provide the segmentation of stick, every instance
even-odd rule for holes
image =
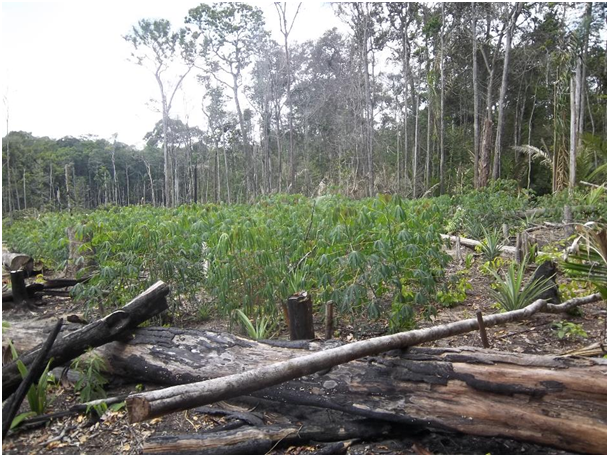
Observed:
[[[2,412],[2,438],[4,439],[17,412],[30,387],[35,380],[39,380],[45,368],[45,363],[57,336],[61,329],[64,320],[60,318],[31,365],[29,366],[28,373],[19,386],[14,396],[6,402]]]
[[[486,330],[481,310],[476,311],[476,316],[479,327],[479,330],[483,347],[485,348],[489,348],[489,344]]]

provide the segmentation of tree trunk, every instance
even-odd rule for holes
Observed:
[[[483,137],[482,139],[479,175],[479,187],[482,188],[488,184],[490,170],[491,152],[491,148],[493,128],[493,124],[491,119],[487,116],[483,128]]]
[[[502,80],[499,99],[498,102],[498,110],[497,131],[495,143],[495,153],[493,167],[493,180],[499,179],[501,168],[501,145],[504,117],[504,103],[507,90],[508,74],[509,62],[512,38],[516,24],[517,19],[519,15],[522,4],[517,2],[511,15],[510,24],[507,31],[504,60],[502,75]]]
[[[440,195],[444,194],[445,179],[444,174],[445,153],[444,146],[444,94],[445,90],[444,71],[444,38],[445,22],[444,3],[441,4],[442,18],[442,25],[440,39],[440,107],[440,111],[439,115],[440,119],[440,133],[439,137],[440,145],[440,156],[439,171]]]
[[[74,358],[84,353],[88,348],[100,346],[114,340],[125,331],[133,329],[146,320],[167,309],[166,295],[170,292],[168,286],[159,281],[122,308],[104,318],[89,324],[77,331],[65,336],[55,343],[50,355],[53,359],[52,366],[57,366],[70,361]],[[2,391],[3,399],[15,391],[20,382],[20,375],[15,361],[2,367]],[[40,349],[35,349],[28,353],[23,355],[19,359],[27,366],[35,359]]]
[[[479,186],[479,148],[480,144],[479,121],[479,115],[478,111],[479,105],[478,82],[477,48],[477,36],[476,32],[477,28],[476,4],[472,1],[472,58],[473,70],[472,74],[473,86],[473,121],[474,141],[473,145],[474,153],[474,187],[476,190]]]

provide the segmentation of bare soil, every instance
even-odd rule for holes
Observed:
[[[108,412],[100,418],[84,414],[52,420],[44,426],[11,431],[2,444],[2,454],[141,454],[144,442],[151,436],[202,433],[231,423],[236,419],[220,414],[205,414],[192,410],[173,414],[143,423],[129,424],[124,409],[117,412]],[[607,332],[607,314],[606,301],[581,306],[580,312],[574,315],[537,314],[529,320],[487,330],[491,348],[522,353],[563,355],[569,352],[596,345],[600,348],[592,355],[601,357],[606,354]],[[428,431],[423,433],[388,437],[372,442],[357,442],[348,449],[348,454],[403,454],[407,455],[432,454],[565,454],[559,450],[497,437],[480,437]],[[478,257],[466,274],[472,287],[463,303],[449,308],[439,308],[438,314],[427,320],[420,316],[418,320],[419,328],[475,317],[475,312],[480,309],[484,315],[498,312],[489,296],[491,279],[479,271],[483,260]],[[339,320],[334,336],[347,343],[385,334],[389,326],[385,320],[371,321],[363,317],[345,319],[344,315]],[[62,297],[46,297],[36,313],[8,310],[3,312],[3,321],[15,322],[25,319],[37,319],[60,315],[81,314],[80,305]],[[228,324],[219,318],[200,323],[197,317],[196,307],[182,309],[182,315],[171,325],[228,332]],[[51,390],[49,412],[62,411],[79,402],[72,385],[60,383]],[[476,332],[432,342],[427,345],[442,347],[475,346],[481,347],[480,337]],[[276,446],[270,454],[313,454],[324,448],[320,443],[304,446]],[[568,321],[581,326],[587,336],[575,335],[559,338],[553,324],[559,321]],[[109,397],[136,390],[134,384],[121,384],[121,380],[113,380],[105,389]],[[249,411],[259,415],[265,423],[272,424],[279,419],[271,412],[256,408]],[[321,338],[324,333],[323,314],[315,314],[316,334]],[[463,270],[464,264],[454,260],[446,274],[451,275]],[[273,338],[288,339],[287,327],[282,327]],[[229,402],[231,408],[245,408],[234,402]],[[145,385],[137,388],[153,389],[159,386]],[[221,409],[227,409],[228,404],[216,405]],[[569,283],[565,278],[559,278],[559,283]],[[590,292],[573,290],[582,295]]]

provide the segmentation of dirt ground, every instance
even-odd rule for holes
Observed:
[[[221,427],[230,427],[236,419],[227,415],[203,413],[191,410],[136,424],[128,424],[125,409],[93,419],[84,414],[52,420],[44,426],[11,431],[2,444],[3,454],[141,454],[143,445],[152,436],[200,433]],[[607,312],[606,301],[581,306],[581,311],[574,315],[537,314],[529,320],[488,329],[490,348],[523,353],[561,355],[587,347],[598,347],[594,356],[601,357],[606,354],[607,332]],[[407,454],[565,454],[559,450],[497,437],[479,437],[441,432],[426,432],[411,436],[391,436],[375,442],[356,442],[348,449],[347,454]],[[480,272],[481,259],[477,258],[467,273],[472,289],[467,291],[467,298],[462,304],[448,308],[439,308],[439,313],[430,320],[419,319],[418,327],[426,327],[474,317],[477,309],[488,315],[498,312],[489,296],[491,279]],[[44,304],[35,313],[9,310],[3,312],[3,321],[14,322],[25,319],[35,319],[81,312],[79,306],[66,297],[45,297]],[[339,320],[335,336],[346,343],[386,334],[388,326],[386,320],[372,321],[362,318],[348,321]],[[62,411],[79,402],[69,382],[52,387],[49,412]],[[192,314],[186,312],[175,325],[204,328],[208,330],[227,331],[227,323],[220,320],[213,320],[203,323],[196,321],[196,306]],[[479,333],[472,333],[431,342],[427,345],[440,347],[481,346]],[[275,447],[270,454],[314,454],[324,450],[321,444],[302,446]],[[586,334],[559,338],[553,324],[563,320],[580,325]],[[137,387],[132,384],[121,384],[115,380],[106,389],[107,396],[112,396],[129,393]],[[249,410],[233,402],[231,408],[256,414],[266,423],[273,423],[273,414],[263,410]],[[315,315],[316,332],[320,338],[323,334],[323,315]],[[463,263],[453,260],[447,275],[455,274],[464,268]],[[273,338],[288,339],[287,328],[283,327]],[[144,385],[144,389],[151,390],[158,386]],[[559,282],[566,283],[567,279],[559,278]],[[590,293],[582,290],[579,295]]]

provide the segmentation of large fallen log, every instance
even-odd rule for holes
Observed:
[[[61,365],[84,353],[87,349],[100,346],[114,340],[122,333],[136,327],[143,322],[167,309],[166,295],[170,292],[168,286],[160,280],[122,308],[98,320],[60,338],[54,345],[49,356],[53,358],[52,367]],[[2,367],[2,395],[4,399],[17,389],[21,378],[18,370],[16,360]],[[36,348],[27,353],[20,356],[20,360],[28,367],[36,357],[41,348]]]
[[[374,338],[303,356],[299,358],[267,365],[253,370],[220,378],[133,395],[127,398],[127,407],[131,423],[162,415],[247,394],[294,379],[319,372],[356,359],[392,350],[404,348],[480,329],[478,319],[470,319],[438,326]],[[547,308],[547,301],[539,299],[525,308],[505,313],[486,316],[483,324],[488,327],[521,320]]]
[[[466,433],[490,436],[500,435],[578,452],[602,453],[606,446],[606,360],[518,354],[468,348],[450,349],[412,348],[357,360],[335,367],[328,371],[307,376],[256,392],[252,395],[285,403],[289,410],[295,404],[312,405],[366,417],[419,426],[456,430]],[[109,343],[96,351],[104,357],[115,374],[154,384],[174,385],[240,373],[330,347],[333,342],[300,344],[301,349],[272,346],[227,334],[171,328],[142,328],[131,332],[127,341]],[[549,305],[546,310],[563,311],[577,304],[598,300],[598,295],[554,307]],[[6,332],[18,336],[15,326]]]

